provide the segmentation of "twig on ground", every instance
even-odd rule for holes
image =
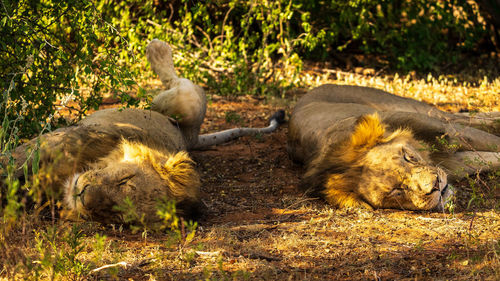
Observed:
[[[220,251],[211,252],[199,251],[195,251],[196,254],[200,256],[207,257],[216,257],[220,255]]]
[[[433,218],[423,217],[419,216],[421,217],[416,217],[416,219],[430,221],[452,221],[457,219],[455,218]]]
[[[283,258],[275,257],[267,255],[252,253],[249,253],[240,255],[246,258],[253,259],[260,259],[265,260],[270,262],[275,261],[281,261],[282,259]]]
[[[92,270],[90,273],[95,273],[101,271],[101,270],[113,267],[121,266],[125,268],[125,269],[131,265],[123,261],[121,262],[117,262],[119,263],[105,265],[98,268]]]

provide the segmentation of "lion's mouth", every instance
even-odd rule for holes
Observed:
[[[81,175],[79,174],[78,174],[74,176],[76,177],[76,178],[74,182],[73,189],[73,196],[76,206],[76,201],[79,200],[83,207],[84,206],[85,208],[85,201],[84,199],[85,193],[89,185],[85,185],[83,188],[79,189],[78,188],[78,181]]]
[[[439,191],[440,190],[439,187],[439,182],[437,179],[435,183],[433,186],[433,187],[430,192],[429,192],[424,195],[428,196],[432,195],[434,193]]]
[[[442,199],[444,195],[445,197],[446,192],[447,193],[449,186],[447,183],[441,191],[441,197]]]
[[[445,207],[447,203],[451,200],[453,193],[453,192],[449,186],[449,184],[446,184],[442,189],[440,192],[439,196],[439,200],[438,203],[434,209],[435,211],[439,211],[441,212],[445,211]]]
[[[453,192],[447,181],[446,175],[445,175],[438,173],[437,179],[434,183],[432,190],[428,193],[425,195],[431,196],[435,199],[438,199],[435,206],[432,210],[442,212],[445,210],[445,206],[452,198]],[[435,193],[438,192],[440,193]],[[432,195],[435,194],[437,195]]]

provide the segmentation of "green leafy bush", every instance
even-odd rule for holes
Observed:
[[[132,73],[125,67],[120,67],[120,49],[125,43],[115,39],[116,30],[105,21],[100,19],[98,11],[91,0],[60,1],[44,0],[39,1],[31,0],[10,1],[2,0],[2,7],[0,17],[0,86],[3,96],[0,112],[5,122],[22,118],[18,133],[24,137],[40,132],[45,123],[64,119],[53,120],[59,106],[68,104],[73,99],[77,105],[72,108],[80,118],[88,109],[96,109],[102,101],[102,93],[106,91],[116,93],[127,105],[136,105],[136,101],[125,93],[126,87],[135,84]]]
[[[443,1],[433,0],[401,1],[387,0],[383,1],[365,0],[340,1],[336,0],[326,1],[314,1],[296,0],[301,3],[301,9],[306,12],[302,16],[308,18],[310,29],[318,40],[315,50],[305,54],[306,56],[315,55],[324,60],[330,53],[338,53],[349,49],[353,52],[358,52],[368,54],[376,54],[386,58],[393,68],[407,71],[412,70],[428,71],[439,65],[456,63],[457,55],[461,52],[473,50],[486,34],[484,22],[480,22],[478,10],[474,2],[463,0]]]
[[[135,0],[121,1],[118,5],[114,1],[100,0],[98,7],[108,21],[121,30],[121,35],[129,40],[129,52],[142,54],[145,42],[153,38],[158,38],[171,42],[176,52],[175,62],[184,76],[204,85],[222,95],[259,94],[279,94],[298,83],[303,59],[327,61],[332,57],[342,57],[344,53],[377,55],[393,69],[406,71],[414,70],[427,72],[438,67],[456,63],[461,53],[477,50],[481,40],[488,36],[485,24],[481,19],[478,8],[474,2],[462,0],[446,1],[428,0],[408,1],[381,1],[365,0],[343,1],[334,0],[328,1],[283,0],[275,1],[232,0],[226,1],[139,1]]]
[[[122,31],[121,35],[128,38],[131,52],[142,54],[146,42],[154,38],[162,39],[173,45],[176,66],[186,78],[204,85],[222,95],[263,94],[275,94],[291,86],[298,77],[302,64],[294,46],[305,42],[305,40],[297,37],[291,24],[295,7],[292,1],[287,0],[273,1],[172,1],[139,1],[135,0],[121,1],[118,5],[114,1],[102,0],[97,4],[105,19]]]
[[[114,93],[126,105],[134,107],[145,94],[142,89],[134,99],[128,92],[144,69],[144,47],[151,38],[165,39],[174,46],[176,64],[182,75],[223,95],[258,94],[278,94],[297,84],[302,65],[302,59],[328,60],[330,56],[344,52],[373,54],[386,58],[391,66],[404,70],[429,70],[438,65],[454,63],[460,52],[473,50],[485,35],[486,29],[479,19],[478,9],[472,2],[464,0],[444,1],[375,1],[371,0],[329,1],[282,0],[276,1],[233,0],[223,1],[190,1],[186,0],[166,1],[111,0],[83,1],[26,0],[16,1],[2,0],[0,19],[0,83],[4,97],[0,113],[12,121],[21,113],[25,118],[19,132],[23,137],[40,132],[45,121],[63,121],[53,119],[60,105],[70,105],[79,118],[88,110],[97,108],[102,101],[102,93]]]

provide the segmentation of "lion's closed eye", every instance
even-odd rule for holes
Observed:
[[[83,197],[83,195],[86,190],[90,185],[88,184],[86,184],[81,190],[78,194],[74,195],[78,197],[79,196]]]
[[[400,187],[396,187],[392,189],[387,195],[387,197],[398,197],[403,195],[403,189]]]
[[[119,181],[118,186],[123,186],[129,182],[129,180],[133,178],[134,177],[136,176],[134,175],[129,175],[125,177],[124,177]]]
[[[85,193],[89,187],[91,185],[87,184],[82,188],[80,193],[75,196],[80,198],[81,205],[85,206]]]
[[[403,148],[402,150],[403,158],[407,163],[415,164],[420,162],[420,160],[418,156],[417,156],[413,153],[407,149]]]

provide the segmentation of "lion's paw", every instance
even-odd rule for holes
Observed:
[[[151,65],[151,67],[160,77],[162,80],[162,75],[165,70],[169,73],[173,68],[172,51],[170,46],[165,42],[157,39],[153,39],[146,48],[146,54],[147,58]]]

